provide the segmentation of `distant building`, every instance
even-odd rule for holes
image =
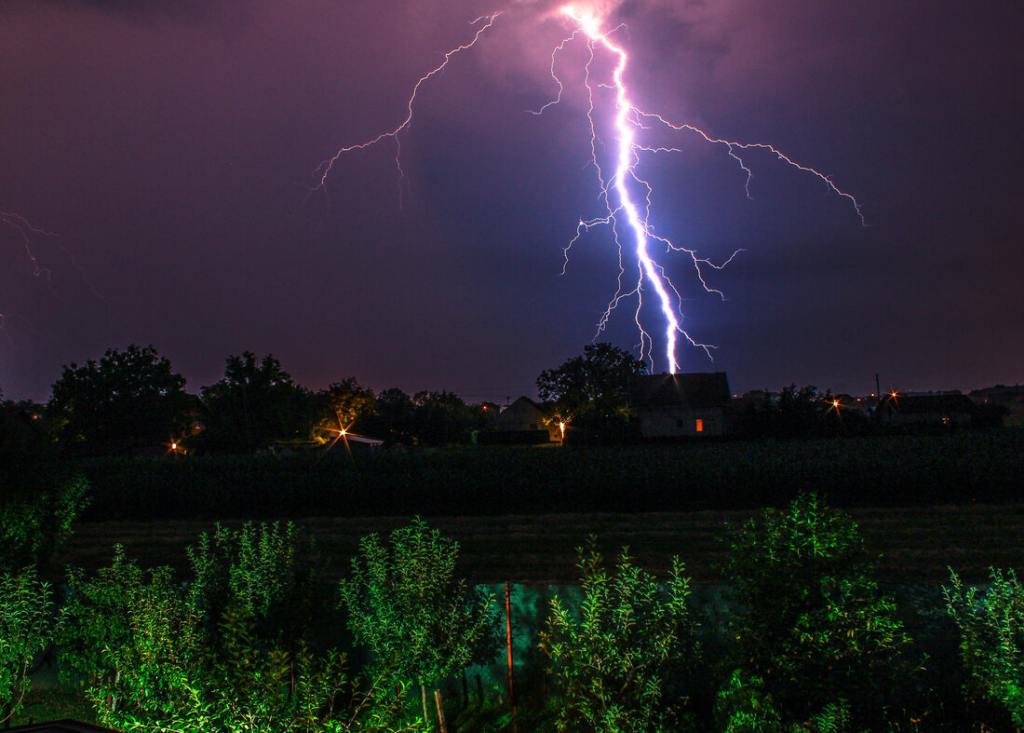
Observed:
[[[637,378],[631,397],[631,403],[638,420],[641,436],[646,439],[723,436],[728,431],[727,416],[730,407],[731,397],[726,374],[722,372],[710,373],[644,375]]]
[[[1006,421],[1006,425],[1017,426],[1024,426],[1024,385],[1007,386],[1003,385],[996,386],[972,391],[969,396],[977,405],[994,405],[1006,408],[1009,412]]]
[[[557,425],[549,425],[548,416],[540,405],[527,397],[523,396],[518,398],[499,413],[494,419],[492,428],[479,434],[480,443],[539,443],[558,442],[562,439]]]
[[[884,398],[876,408],[874,414],[876,419],[887,425],[933,425],[939,427],[970,426],[975,412],[975,404],[968,397],[957,391],[949,392],[915,393],[894,393]]]

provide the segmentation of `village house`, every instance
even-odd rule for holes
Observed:
[[[709,373],[643,375],[637,378],[631,397],[631,405],[635,412],[642,437],[646,439],[658,439],[692,437],[713,437],[725,435],[728,431],[728,415],[731,399],[726,373],[721,372]]]
[[[522,395],[501,411],[494,420],[492,429],[481,435],[483,442],[534,443],[561,442],[561,434],[557,425],[549,424],[548,416],[539,404]]]

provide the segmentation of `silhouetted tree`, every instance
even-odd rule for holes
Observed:
[[[252,352],[245,352],[240,356],[231,356],[227,359],[224,379],[202,390],[202,404],[205,429],[201,443],[209,448],[235,450],[250,450],[262,448],[275,441],[306,438],[310,430],[310,395],[306,390],[297,385],[275,357],[269,354],[259,359]]]
[[[538,392],[542,400],[550,403],[554,412],[571,423],[578,430],[596,430],[618,434],[629,417],[629,396],[636,377],[645,372],[645,364],[626,351],[607,343],[598,343],[585,346],[583,355],[571,358],[555,369],[545,370],[537,379]]]
[[[109,349],[99,361],[90,360],[81,366],[73,363],[64,367],[62,375],[54,385],[48,413],[60,438],[68,445],[94,453],[115,452],[135,447],[166,443],[185,428],[192,399],[184,390],[185,378],[173,371],[169,360],[159,355],[154,347],[130,345],[123,351]]]
[[[376,411],[376,400],[372,391],[359,385],[355,378],[350,377],[333,384],[315,395],[316,409],[316,420],[313,426],[313,437],[326,440],[334,440],[342,429],[360,433],[365,427],[366,420]]]
[[[424,391],[416,394],[413,399],[415,405],[414,428],[416,437],[423,443],[434,445],[441,445],[466,441],[473,422],[473,416],[463,400],[456,394],[445,391],[434,392]]]
[[[411,397],[399,388],[390,388],[380,392],[376,397],[374,413],[360,422],[360,429],[368,436],[381,439],[390,444],[398,443],[409,444],[413,441],[415,433],[415,413],[416,407]]]

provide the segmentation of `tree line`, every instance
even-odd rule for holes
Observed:
[[[275,356],[247,352],[227,357],[223,378],[194,394],[186,391],[186,381],[154,347],[132,345],[122,350],[110,349],[99,359],[65,366],[46,405],[4,402],[4,427],[0,429],[0,442],[16,453],[31,452],[34,436],[58,443],[66,452],[82,454],[112,454],[163,446],[169,449],[208,452],[248,452],[279,444],[335,441],[342,432],[369,435],[393,443],[439,445],[467,440],[471,430],[482,426],[486,410],[479,405],[467,405],[458,395],[447,391],[423,391],[410,395],[395,387],[375,393],[350,376],[317,391],[296,383]]]

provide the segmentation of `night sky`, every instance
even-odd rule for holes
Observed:
[[[474,401],[532,392],[536,374],[582,349],[615,286],[615,255],[607,235],[596,232],[580,244],[564,278],[561,253],[580,216],[598,215],[578,67],[566,56],[567,99],[540,119],[526,114],[553,93],[548,56],[567,26],[545,16],[550,3],[515,2],[488,35],[422,90],[413,129],[403,137],[403,203],[389,145],[345,157],[322,192],[311,192],[316,165],[340,146],[363,140],[400,122],[411,84],[472,32],[467,21],[500,6],[473,0],[193,0],[1,0],[0,5],[0,210],[17,212],[60,236],[35,240],[37,258],[53,275],[37,277],[14,231],[0,227],[0,383],[7,398],[46,398],[64,363],[98,357],[106,347],[153,343],[186,376],[193,391],[220,378],[228,353],[272,351],[301,383],[316,388],[351,374],[372,388],[451,389]],[[804,382],[862,394],[872,389],[876,370],[884,386],[905,389],[967,388],[1024,381],[1024,182],[1023,4],[1017,0],[824,2],[820,0],[644,0],[621,3],[610,17],[629,26],[619,39],[633,55],[628,80],[638,103],[738,140],[769,142],[832,176],[861,200],[869,226],[821,184],[764,156],[751,155],[753,200],[745,199],[742,174],[723,152],[686,135],[664,140],[685,150],[649,163],[657,226],[715,260],[747,250],[713,280],[729,300],[698,295],[683,260],[676,260],[692,334],[719,347],[714,364],[693,349],[680,352],[684,371],[727,370],[734,391]],[[626,307],[606,337],[627,349],[638,342]]]

